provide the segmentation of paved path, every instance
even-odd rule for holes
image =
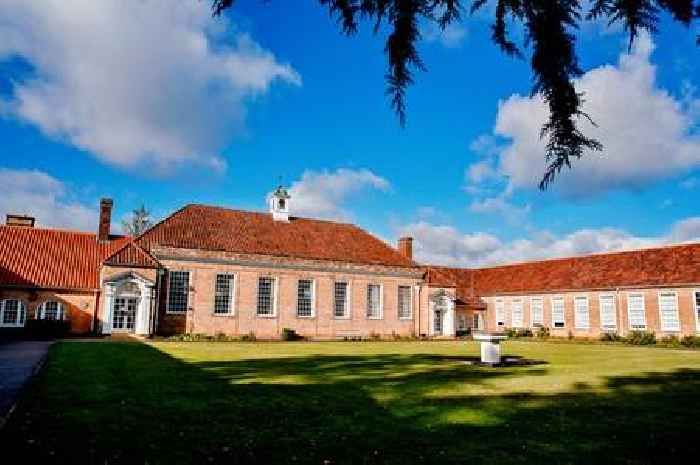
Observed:
[[[52,341],[20,341],[0,344],[0,428],[4,425],[6,419],[14,405],[22,389],[43,362]]]

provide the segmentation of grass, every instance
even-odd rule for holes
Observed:
[[[700,454],[700,352],[600,345],[559,344],[507,341],[503,351],[531,361],[531,365],[490,368],[464,364],[478,354],[478,346],[472,342],[252,343],[104,343],[62,342],[52,347],[47,365],[27,393],[0,438],[0,451],[6,457],[24,457],[22,462],[83,464],[268,463],[322,464],[351,463],[453,463],[504,464],[609,463],[632,464],[671,463]]]

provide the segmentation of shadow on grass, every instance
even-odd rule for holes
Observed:
[[[510,378],[546,375],[546,366],[529,366],[494,369],[465,365],[464,358],[423,355],[312,356],[186,363],[143,344],[56,344],[48,365],[29,391],[23,403],[1,435],[0,450],[5,457],[22,457],[21,462],[90,464],[257,463],[353,463],[499,463],[668,463],[697,452],[698,422],[700,411],[700,370],[610,378],[604,392],[579,383],[571,393],[545,395],[525,392],[506,395],[464,395],[455,388],[468,383],[476,388]]]

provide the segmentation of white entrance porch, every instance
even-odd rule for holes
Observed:
[[[147,335],[151,334],[154,283],[132,272],[128,272],[111,277],[103,283],[104,297],[102,312],[102,334],[127,333],[139,335]]]
[[[429,336],[455,336],[456,331],[455,318],[455,306],[454,297],[444,290],[439,290],[431,295],[429,301],[430,317]]]

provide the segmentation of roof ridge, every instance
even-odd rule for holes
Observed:
[[[190,207],[192,206],[209,208],[227,211],[259,215],[268,217],[272,215],[266,211],[253,210],[249,210],[238,208],[233,208],[224,206],[199,203],[189,203],[184,208]],[[359,229],[363,229],[352,223],[342,221],[319,218],[306,217],[304,216],[290,215],[290,219],[309,221],[342,225],[356,227]]]
[[[53,232],[62,233],[68,233],[84,235],[90,235],[97,236],[97,233],[89,232],[85,231],[75,230],[64,228],[42,227],[38,227],[36,226],[32,227],[17,225],[9,225],[5,224],[0,226],[0,228],[17,229],[29,230],[36,231]]]
[[[474,267],[462,267],[442,265],[425,265],[426,268],[430,268],[469,271],[488,270],[498,268],[502,268],[549,262],[554,262],[570,260],[582,259],[590,257],[619,255],[630,254],[649,251],[670,249],[696,245],[700,247],[700,241],[693,240],[669,244],[661,244],[661,245],[620,250],[598,252],[594,252],[581,255],[570,255],[566,256],[527,260],[518,261],[494,265],[490,265]]]

